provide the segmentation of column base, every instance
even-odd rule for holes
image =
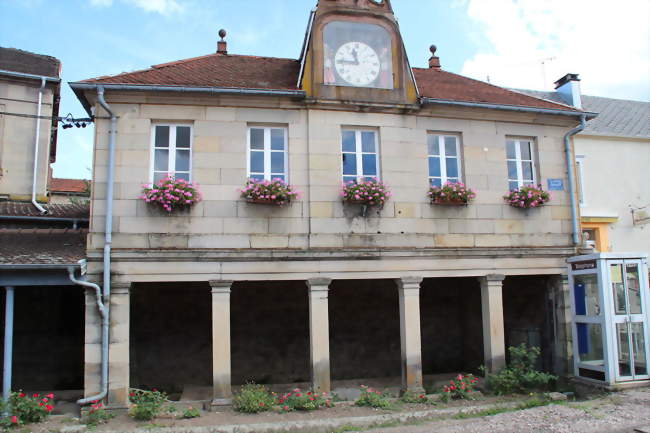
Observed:
[[[209,403],[210,409],[213,409],[219,407],[228,406],[232,405],[233,399],[231,398],[216,398],[218,399],[214,399]]]
[[[411,392],[419,395],[420,394],[426,394],[426,392],[424,388],[422,387],[414,387],[412,388],[404,389],[400,389],[400,396],[404,395],[407,392]]]

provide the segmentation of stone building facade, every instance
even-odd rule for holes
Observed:
[[[566,372],[570,355],[565,259],[575,253],[564,135],[579,123],[582,111],[445,72],[434,53],[428,69],[410,68],[389,0],[320,0],[311,18],[302,57],[297,60],[231,55],[222,40],[215,54],[155,66],[145,70],[70,84],[96,122],[91,220],[87,251],[89,276],[100,283],[104,271],[111,117],[116,116],[110,257],[110,310],[109,401],[116,406],[127,404],[129,386],[154,387],[179,392],[189,385],[210,385],[214,403],[229,401],[233,385],[250,380],[271,384],[308,382],[316,390],[330,390],[332,381],[402,375],[402,389],[422,389],[428,374],[475,370],[482,363],[492,372],[505,364],[507,345],[526,342],[543,346],[545,369]],[[204,200],[185,212],[166,214],[140,200],[142,187],[171,165],[157,166],[157,149],[191,154],[163,159],[200,186]],[[266,137],[262,173],[278,173],[303,194],[299,200],[282,207],[249,203],[240,198],[240,189],[258,169],[254,141]],[[393,195],[382,209],[372,208],[364,217],[359,206],[342,203],[339,193],[345,176],[376,176],[389,185]],[[525,211],[508,206],[503,199],[513,182],[526,183],[525,166],[536,184],[558,179],[563,186],[546,206]],[[86,310],[85,391],[88,396],[100,390],[101,342],[94,299],[89,294]],[[433,206],[426,197],[430,182],[446,180],[437,168],[440,161],[447,164],[447,179],[457,177],[478,193],[470,206]],[[433,142],[450,143],[443,153],[431,151]],[[382,67],[362,69],[364,55]],[[352,153],[360,164],[353,170],[344,153]],[[335,26],[337,38],[329,39],[328,26]],[[359,43],[360,33],[376,35]],[[98,100],[101,93],[110,112]],[[355,149],[346,148],[354,136]]]

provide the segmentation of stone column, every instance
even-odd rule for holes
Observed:
[[[91,289],[85,289],[85,308],[84,355],[84,397],[88,397],[96,395],[101,391],[101,360],[102,352],[101,348],[102,332],[102,320],[98,309],[95,291]]]
[[[484,277],[480,277],[482,310],[483,334],[485,366],[487,373],[493,373],[505,366],[505,346],[502,286],[505,275],[492,274]]]
[[[548,293],[553,302],[554,309],[553,314],[554,345],[553,356],[553,365],[554,373],[561,376],[573,374],[572,315],[569,284],[567,275],[554,275],[549,277],[548,286]]]
[[[307,281],[309,304],[310,348],[310,364],[312,388],[313,392],[331,392],[330,366],[329,341],[329,320],[328,297],[329,286],[332,280],[327,278],[314,278]]]
[[[419,393],[424,392],[422,376],[421,334],[420,321],[420,285],[423,279],[422,277],[404,277],[395,280],[399,293],[400,329],[401,348],[402,392],[411,391]]]
[[[214,280],[209,282],[212,289],[212,343],[213,397],[212,406],[218,406],[230,404],[232,400],[231,375],[231,340],[230,317],[230,297],[232,281],[218,280]]]
[[[129,403],[130,354],[130,295],[131,283],[111,283],[110,308],[110,323],[109,334],[110,338],[109,355],[109,371],[108,402],[111,407],[127,407]]]

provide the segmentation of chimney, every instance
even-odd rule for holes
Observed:
[[[432,69],[440,70],[441,66],[439,57],[435,55],[437,49],[436,45],[431,45],[430,50],[432,54],[432,56],[429,60],[429,68]]]
[[[579,109],[582,108],[581,100],[580,81],[578,74],[569,73],[564,76],[555,82],[555,88],[565,102]]]
[[[218,41],[217,48],[217,54],[226,55],[227,55],[227,43],[224,38],[225,38],[227,33],[224,29],[220,29],[218,34],[221,38],[222,39]]]

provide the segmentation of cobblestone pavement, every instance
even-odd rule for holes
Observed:
[[[372,430],[371,433],[630,433],[641,427],[647,427],[650,433],[650,389],[632,390],[610,394],[604,397],[582,402],[571,402],[494,415],[475,418],[434,421],[416,425],[406,425]]]

